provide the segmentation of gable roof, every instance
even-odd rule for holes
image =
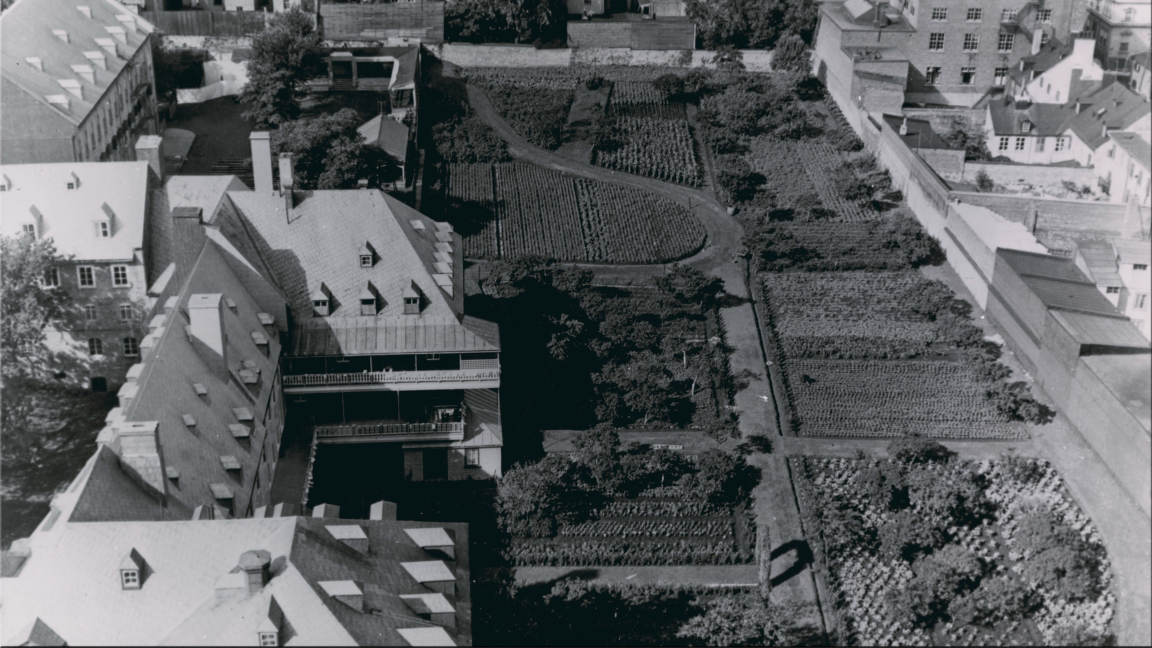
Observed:
[[[80,485],[75,503],[67,519],[71,522],[90,522],[115,520],[132,521],[186,519],[190,517],[192,509],[174,497],[163,501],[147,488],[142,486],[132,475],[121,466],[118,455],[105,444],[100,444],[95,453],[90,471]]]
[[[1146,137],[1142,137],[1140,133],[1118,131],[1108,133],[1108,137],[1114,141],[1116,145],[1127,153],[1133,161],[1139,164],[1147,171],[1152,169],[1152,146]]]
[[[1072,259],[999,248],[996,254],[1003,259],[1049,309],[1072,311],[1117,319],[1123,321],[1127,320],[1100,292],[1093,281],[1080,270]]]
[[[390,155],[401,161],[406,157],[409,139],[409,128],[396,120],[384,115],[378,115],[357,129],[367,144],[377,146]]]
[[[1113,239],[1113,243],[1120,263],[1129,264],[1147,264],[1152,263],[1152,242],[1146,241],[1138,241],[1126,239]]]
[[[1064,129],[1071,129],[1081,141],[1094,151],[1108,140],[1108,131],[1125,129],[1152,113],[1152,106],[1147,98],[1134,92],[1121,83],[1113,82],[1097,91],[1081,98],[1082,105],[1079,114],[1074,114]],[[1073,114],[1076,108],[1071,103]]]
[[[1010,97],[1006,95],[1004,101],[993,101],[989,103],[988,108],[992,121],[994,133],[999,136],[1013,135],[1054,136],[1062,134],[1065,130],[1065,125],[1075,113],[1075,105],[1043,104],[1039,103],[1019,104],[1012,102]],[[1032,128],[1026,133],[1023,128],[1025,121],[1032,123]]]
[[[81,124],[117,77],[128,67],[130,73],[141,74],[140,83],[153,83],[151,76],[133,70],[128,63],[147,42],[153,28],[151,24],[113,0],[36,0],[32,2],[25,0],[14,4],[0,15],[0,69],[5,80],[12,82],[36,100],[51,108],[74,125]],[[81,97],[77,97],[59,84],[59,80],[77,81]],[[94,81],[89,81],[71,68],[79,65],[90,66]],[[88,51],[104,55],[105,69],[95,64],[86,55]],[[63,95],[68,101],[67,107],[49,103],[46,96]],[[111,40],[118,54],[114,56],[98,43],[98,39],[106,44]],[[38,69],[27,61],[29,57],[39,58],[42,69]],[[66,31],[68,43],[56,36],[54,30]],[[125,38],[123,43],[105,27],[111,27]],[[135,31],[121,21],[121,16],[137,26]],[[88,7],[89,17],[80,12],[79,6]]]
[[[266,259],[290,302],[297,322],[313,318],[310,294],[322,284],[331,292],[331,318],[361,317],[358,296],[369,281],[379,293],[377,319],[403,316],[405,291],[415,288],[423,299],[421,317],[460,317],[462,313],[462,255],[459,235],[376,189],[298,192],[289,219],[283,198],[251,191],[231,191],[227,194],[252,234],[261,257]],[[451,274],[443,288],[434,276],[439,274],[436,253],[442,249],[451,257]],[[372,267],[360,266],[360,251],[367,241],[377,253]]]
[[[116,260],[131,261],[144,246],[150,171],[147,162],[102,162],[98,163],[55,163],[8,165],[0,166],[0,181],[10,186],[0,194],[0,229],[6,236],[20,233],[23,223],[36,223],[37,237],[53,239],[58,253],[79,260]],[[96,237],[93,221],[109,221],[111,236],[104,238]],[[71,182],[74,189],[66,189]]]
[[[950,149],[954,148],[936,134],[928,121],[903,117],[895,115],[884,114],[882,119],[898,134],[903,124],[907,125],[907,134],[900,137],[910,149]]]

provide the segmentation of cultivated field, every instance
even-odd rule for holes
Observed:
[[[468,223],[457,228],[465,235],[464,248],[466,257],[487,259],[508,258],[537,253],[565,261],[624,263],[659,263],[689,256],[701,247],[706,233],[697,219],[677,203],[645,191],[578,178],[524,164],[450,164],[447,187],[448,219]]]

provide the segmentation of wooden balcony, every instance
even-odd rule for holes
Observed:
[[[456,370],[369,372],[283,375],[284,393],[314,393],[344,391],[408,391],[438,389],[467,389],[498,388],[500,381],[500,369],[462,369]]]
[[[445,423],[387,423],[319,425],[315,427],[315,435],[320,443],[355,443],[378,442],[447,441],[463,441],[465,422],[447,422]]]

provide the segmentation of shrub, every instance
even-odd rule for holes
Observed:
[[[896,439],[889,443],[887,449],[889,454],[899,462],[912,464],[935,463],[943,463],[956,456],[956,453],[934,440],[924,437],[915,436]]]
[[[1039,594],[1019,581],[1003,577],[983,580],[976,590],[956,598],[948,605],[948,612],[955,626],[973,624],[991,627],[1001,622],[1023,618],[1037,610],[1043,601]]]
[[[1011,383],[998,383],[986,391],[987,397],[994,403],[998,410],[1011,420],[1020,421],[1036,424],[1046,424],[1054,418],[1054,413],[1051,409],[1034,399],[1031,394],[1031,389],[1025,381],[1016,381]]]
[[[887,599],[889,609],[901,620],[923,628],[931,628],[939,621],[946,617],[949,604],[957,595],[973,589],[979,581],[984,568],[978,559],[966,549],[955,545],[951,545],[917,562],[914,566],[914,577],[903,587],[890,590]]]
[[[1022,457],[1010,451],[1002,456],[1000,462],[1004,472],[1009,478],[1026,485],[1038,483],[1043,477],[1045,473],[1044,467],[1041,461],[1034,459]]]
[[[685,80],[677,74],[669,73],[660,76],[653,82],[653,86],[667,97],[675,97],[684,93],[685,87]]]
[[[945,545],[947,538],[943,528],[923,515],[908,508],[898,512],[890,519],[880,526],[878,532],[880,555],[886,559],[901,558],[911,563],[919,556],[928,554]]]
[[[790,34],[780,39],[773,50],[772,66],[775,71],[785,71],[806,72],[809,66],[809,54],[806,44],[798,35]]]
[[[757,190],[766,182],[766,178],[761,174],[754,172],[748,163],[742,157],[730,154],[717,157],[717,181],[729,194],[733,202],[745,202],[752,199],[755,195]]]
[[[588,78],[585,83],[585,87],[589,90],[597,90],[605,86],[607,82],[601,75],[595,75]]]
[[[982,192],[990,192],[994,190],[995,186],[994,182],[983,169],[977,173],[976,180],[977,188]]]

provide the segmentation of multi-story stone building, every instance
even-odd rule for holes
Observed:
[[[903,90],[903,100],[911,103],[971,106],[1006,84],[1010,68],[1022,57],[1039,52],[1041,46],[1051,41],[1064,42],[1083,25],[1083,10],[1075,0],[1058,0],[1043,4],[1013,0],[980,0],[960,3],[953,0],[900,0],[892,5],[861,0],[821,3],[813,69],[825,82],[841,86],[863,106],[870,94],[879,102],[868,110],[892,110],[895,99],[887,92],[876,94],[878,85]]]
[[[1135,54],[1148,52],[1152,43],[1152,4],[1144,0],[1088,0],[1088,11],[1085,30],[1096,38],[1095,55],[1107,69],[1130,71],[1130,57]]]
[[[150,205],[150,172],[148,162],[121,162],[117,163],[73,163],[6,165],[0,167],[0,209],[4,215],[0,230],[7,236],[21,235],[52,239],[58,253],[65,259],[47,271],[43,281],[46,285],[66,289],[69,306],[63,319],[50,325],[46,337],[51,356],[50,371],[65,381],[101,391],[121,383],[126,371],[139,358],[143,319],[149,307],[147,292],[149,277],[145,261],[146,227]]]
[[[152,25],[113,0],[18,0],[0,16],[0,54],[2,58],[2,98],[0,102],[0,135],[5,143],[0,151],[0,162],[6,164],[134,160],[134,144],[141,134],[156,134],[158,125],[155,102],[155,86],[150,39]]]

